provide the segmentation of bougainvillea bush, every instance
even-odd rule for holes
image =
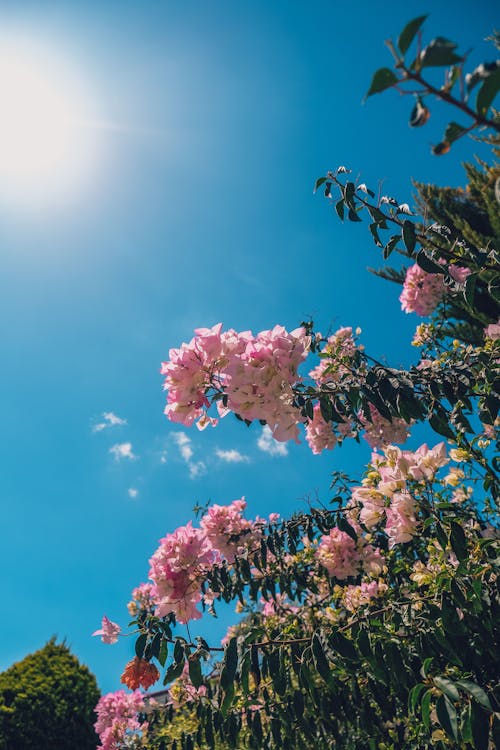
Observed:
[[[97,728],[104,750],[127,747],[170,748],[301,748],[476,748],[482,750],[500,746],[498,540],[500,360],[500,168],[493,163],[500,143],[500,119],[492,104],[500,87],[500,64],[488,62],[465,74],[467,59],[443,36],[423,44],[421,16],[403,29],[396,44],[388,43],[395,65],[375,72],[368,97],[392,88],[415,99],[409,122],[415,128],[428,122],[432,105],[449,104],[466,122],[451,121],[433,153],[443,156],[457,139],[471,133],[492,148],[493,160],[466,166],[468,182],[465,190],[417,184],[416,208],[351,180],[346,166],[330,171],[315,182],[341,220],[368,221],[370,236],[386,259],[400,255],[407,261],[402,270],[385,266],[375,273],[399,285],[402,311],[416,316],[416,363],[404,370],[381,363],[364,349],[360,331],[349,326],[323,336],[309,320],[290,332],[279,325],[256,334],[217,326],[197,329],[191,341],[171,350],[162,367],[169,419],[186,427],[211,428],[230,413],[245,423],[260,421],[277,441],[297,440],[301,433],[315,455],[348,440],[366,440],[373,452],[361,478],[352,480],[340,473],[333,474],[331,503],[288,518],[247,518],[245,499],[210,506],[197,518],[166,534],[149,561],[149,579],[135,588],[129,606],[137,656],[123,669],[122,682],[130,689],[102,697],[97,707]],[[235,602],[239,618],[220,645],[189,637],[188,623],[217,609],[219,602]],[[427,422],[433,438],[413,451],[404,447],[413,424]],[[121,636],[121,627],[105,618],[96,634],[109,644]]]

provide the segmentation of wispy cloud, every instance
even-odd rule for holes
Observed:
[[[272,456],[288,456],[288,449],[286,444],[275,440],[270,429],[267,425],[263,427],[262,432],[257,442],[258,448]]]
[[[191,442],[191,440],[184,432],[172,432],[172,438],[178,447],[181,457],[188,466],[190,478],[196,478],[202,475],[206,472],[206,464],[202,461],[194,461],[192,460],[194,453]]]
[[[185,462],[189,462],[193,455],[193,450],[191,446],[191,440],[185,433],[181,432],[172,432],[172,438],[178,447],[181,455]]]
[[[112,412],[104,412],[102,415],[103,421],[96,424],[92,427],[92,432],[99,432],[110,427],[116,426],[127,425],[127,420],[121,418]]]
[[[128,489],[128,495],[131,499],[135,499],[138,497],[139,493],[138,489],[132,487]]]
[[[206,464],[202,461],[198,461],[196,462],[191,462],[187,465],[189,465],[189,476],[193,479],[201,476],[206,473]]]
[[[248,456],[241,454],[238,450],[234,449],[223,450],[221,449],[216,449],[215,453],[218,458],[223,461],[229,463],[236,463],[249,462],[250,460]]]
[[[109,450],[110,453],[113,454],[116,461],[120,461],[122,459],[128,459],[132,460],[138,457],[133,453],[132,444],[131,442],[125,442],[123,443],[118,443],[112,446]]]

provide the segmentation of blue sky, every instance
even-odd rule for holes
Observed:
[[[244,428],[229,416],[216,430],[182,430],[165,419],[159,367],[171,348],[190,338],[193,328],[223,322],[228,328],[261,330],[280,323],[292,329],[311,314],[320,330],[341,325],[361,326],[367,350],[396,364],[409,361],[416,318],[399,312],[398,290],[365,272],[381,263],[364,225],[341,225],[323,198],[311,194],[316,176],[345,163],[370,186],[384,179],[384,192],[412,202],[411,179],[462,184],[461,162],[475,153],[472,142],[461,143],[443,159],[431,158],[429,146],[440,139],[443,121],[436,110],[426,128],[411,132],[406,125],[412,102],[392,92],[360,104],[375,69],[391,62],[382,40],[396,36],[406,21],[426,11],[420,3],[246,2],[4,2],[0,11],[1,37],[52,57],[58,70],[81,91],[85,123],[76,131],[73,150],[85,156],[88,173],[77,186],[51,195],[26,191],[14,198],[5,182],[0,193],[2,264],[0,284],[3,465],[1,558],[4,614],[0,621],[0,670],[41,646],[56,633],[96,675],[102,691],[118,688],[121,669],[132,653],[131,639],[108,648],[90,636],[104,614],[126,625],[126,604],[133,586],[146,579],[149,558],[162,535],[189,520],[194,502],[228,502],[245,494],[251,514],[288,513],[304,506],[305,497],[328,499],[329,474],[334,468],[357,472],[369,456],[368,446],[347,445],[317,458],[304,445],[288,447],[288,455],[272,455],[258,448],[261,427]],[[472,13],[469,2],[436,2],[426,26],[428,40],[442,33],[470,49],[473,64],[494,57],[493,48],[481,42],[494,26],[493,2]],[[200,627],[215,639],[224,629],[225,617]],[[236,450],[249,459],[240,463],[225,461],[220,452]],[[95,429],[110,412],[127,422]],[[178,433],[188,436],[192,457],[182,456]],[[117,458],[111,448],[130,443]]]

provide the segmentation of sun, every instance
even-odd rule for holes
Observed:
[[[89,160],[92,149],[88,130],[82,127],[84,103],[81,93],[68,75],[62,62],[48,59],[46,55],[28,50],[4,47],[0,54],[0,199],[5,198],[26,201],[33,199],[46,203],[49,199],[66,194],[68,190],[73,190],[89,171]]]

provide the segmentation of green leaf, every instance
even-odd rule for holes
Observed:
[[[349,207],[354,209],[356,206],[354,199],[355,197],[355,185],[352,181],[348,181],[345,185],[343,191],[343,195],[345,203]]]
[[[356,661],[358,659],[358,655],[353,643],[342,634],[339,632],[334,632],[329,639],[329,645],[341,655],[350,660]]]
[[[450,544],[458,560],[461,561],[466,560],[468,556],[467,543],[465,534],[462,527],[456,521],[451,521],[450,528]]]
[[[461,725],[461,731],[462,741],[465,743],[472,743],[471,720],[471,704],[469,703],[462,714]]]
[[[433,657],[428,657],[424,659],[424,660],[420,671],[423,678],[427,680],[429,668],[432,664],[433,660]]]
[[[423,49],[418,59],[419,68],[438,66],[449,66],[463,61],[463,58],[455,53],[456,44],[442,37],[438,37],[431,41],[428,46]]]
[[[342,197],[335,205],[335,209],[337,214],[342,221],[344,220],[344,201]]]
[[[357,211],[351,208],[349,208],[348,215],[349,220],[353,222],[361,222],[362,220],[359,215]]]
[[[166,640],[162,640],[157,658],[159,663],[162,667],[164,666],[168,655],[168,643]]]
[[[314,188],[314,193],[326,182],[328,178],[326,177],[321,177],[316,180]]]
[[[369,90],[365,96],[365,100],[369,97],[375,94],[380,93],[394,85],[398,80],[397,76],[388,68],[381,68],[375,72]]]
[[[203,682],[200,659],[199,657],[194,657],[194,656],[188,659],[188,663],[189,673],[190,679],[195,688],[199,688]]]
[[[168,668],[165,674],[163,684],[165,685],[173,681],[179,677],[182,673],[184,668],[184,660],[177,662],[173,662]]]
[[[211,749],[215,747],[215,739],[213,729],[212,717],[209,714],[206,720],[204,729],[205,731],[205,738],[207,743]]]
[[[471,732],[475,749],[478,750],[488,750],[489,740],[489,716],[475,703],[471,703]]]
[[[293,697],[293,705],[296,718],[300,720],[303,716],[305,704],[303,693],[299,690],[295,690]]]
[[[410,691],[408,699],[408,707],[411,712],[415,713],[416,709],[419,704],[422,693],[426,690],[426,686],[422,683],[417,683]]]
[[[373,237],[375,244],[379,247],[383,247],[383,245],[380,239],[378,232],[378,226],[376,222],[372,222],[369,226],[370,231]]]
[[[446,128],[443,140],[449,143],[455,142],[459,138],[469,129],[455,122],[450,122]]]
[[[409,220],[405,220],[403,224],[402,231],[402,236],[405,246],[407,250],[410,254],[414,251],[417,239],[414,224]]]
[[[263,738],[263,731],[262,724],[259,711],[255,711],[253,715],[252,728],[252,735],[256,738],[257,742],[257,747],[261,747]]]
[[[237,644],[237,637],[230,638],[230,640],[226,648],[223,665],[220,679],[221,685],[225,691],[233,684],[235,677],[238,663]]]
[[[184,647],[183,645],[184,641],[178,638],[177,638],[175,642],[174,651],[174,660],[176,663],[184,661]]]
[[[162,642],[162,636],[161,632],[157,632],[154,636],[152,641],[148,649],[149,658],[153,657],[158,658]]]
[[[436,712],[439,723],[450,737],[456,741],[458,740],[458,729],[457,714],[455,708],[449,699],[445,695],[441,695],[436,702]]]
[[[442,594],[441,609],[441,616],[443,632],[449,638],[450,635],[462,635],[464,632],[464,626],[458,615],[456,606],[449,596],[445,593]]]
[[[441,524],[437,523],[436,526],[436,534],[437,540],[443,550],[447,549],[448,540],[443,528]]]
[[[437,433],[453,440],[455,439],[455,434],[451,429],[445,416],[440,413],[434,412],[428,421],[430,425]]]
[[[492,711],[491,704],[487,695],[483,689],[478,685],[474,682],[469,680],[457,680],[456,683],[459,687],[470,695],[481,705],[488,710]]]
[[[465,282],[464,289],[464,297],[469,307],[474,308],[475,289],[476,289],[477,278],[476,274],[472,274],[467,277]]]
[[[476,103],[476,111],[480,116],[485,117],[498,92],[500,91],[500,69],[498,69],[487,77],[478,91]]]
[[[433,274],[446,274],[446,267],[439,264],[432,260],[424,251],[425,250],[420,250],[417,256],[416,261],[420,268],[428,273]]]
[[[440,676],[435,676],[433,679],[435,684],[450,700],[455,701],[460,701],[460,696],[459,691],[453,682],[447,678]]]
[[[402,55],[404,56],[418,31],[428,16],[428,14],[425,14],[414,19],[407,24],[400,33],[397,44]]]
[[[344,532],[348,534],[353,540],[357,543],[358,537],[354,528],[348,523],[347,519],[342,515],[338,515],[337,526],[339,530]]]
[[[139,659],[143,659],[144,651],[146,646],[148,635],[143,632],[137,639],[135,645],[135,651],[136,655]]]
[[[422,699],[421,706],[422,721],[427,729],[431,728],[430,727],[430,705],[432,697],[432,693],[429,689],[424,695]]]
[[[496,275],[489,281],[488,286],[488,291],[491,297],[496,301],[500,303],[500,276]]]
[[[399,235],[393,235],[386,244],[384,248],[383,255],[384,259],[387,260],[396,246],[400,238]]]
[[[311,644],[314,663],[317,671],[327,684],[331,681],[331,670],[320,639],[318,634],[314,633]]]
[[[378,226],[378,227],[383,229],[387,229],[386,217],[382,211],[378,208],[374,206],[368,205],[366,207],[370,214],[373,220]]]

